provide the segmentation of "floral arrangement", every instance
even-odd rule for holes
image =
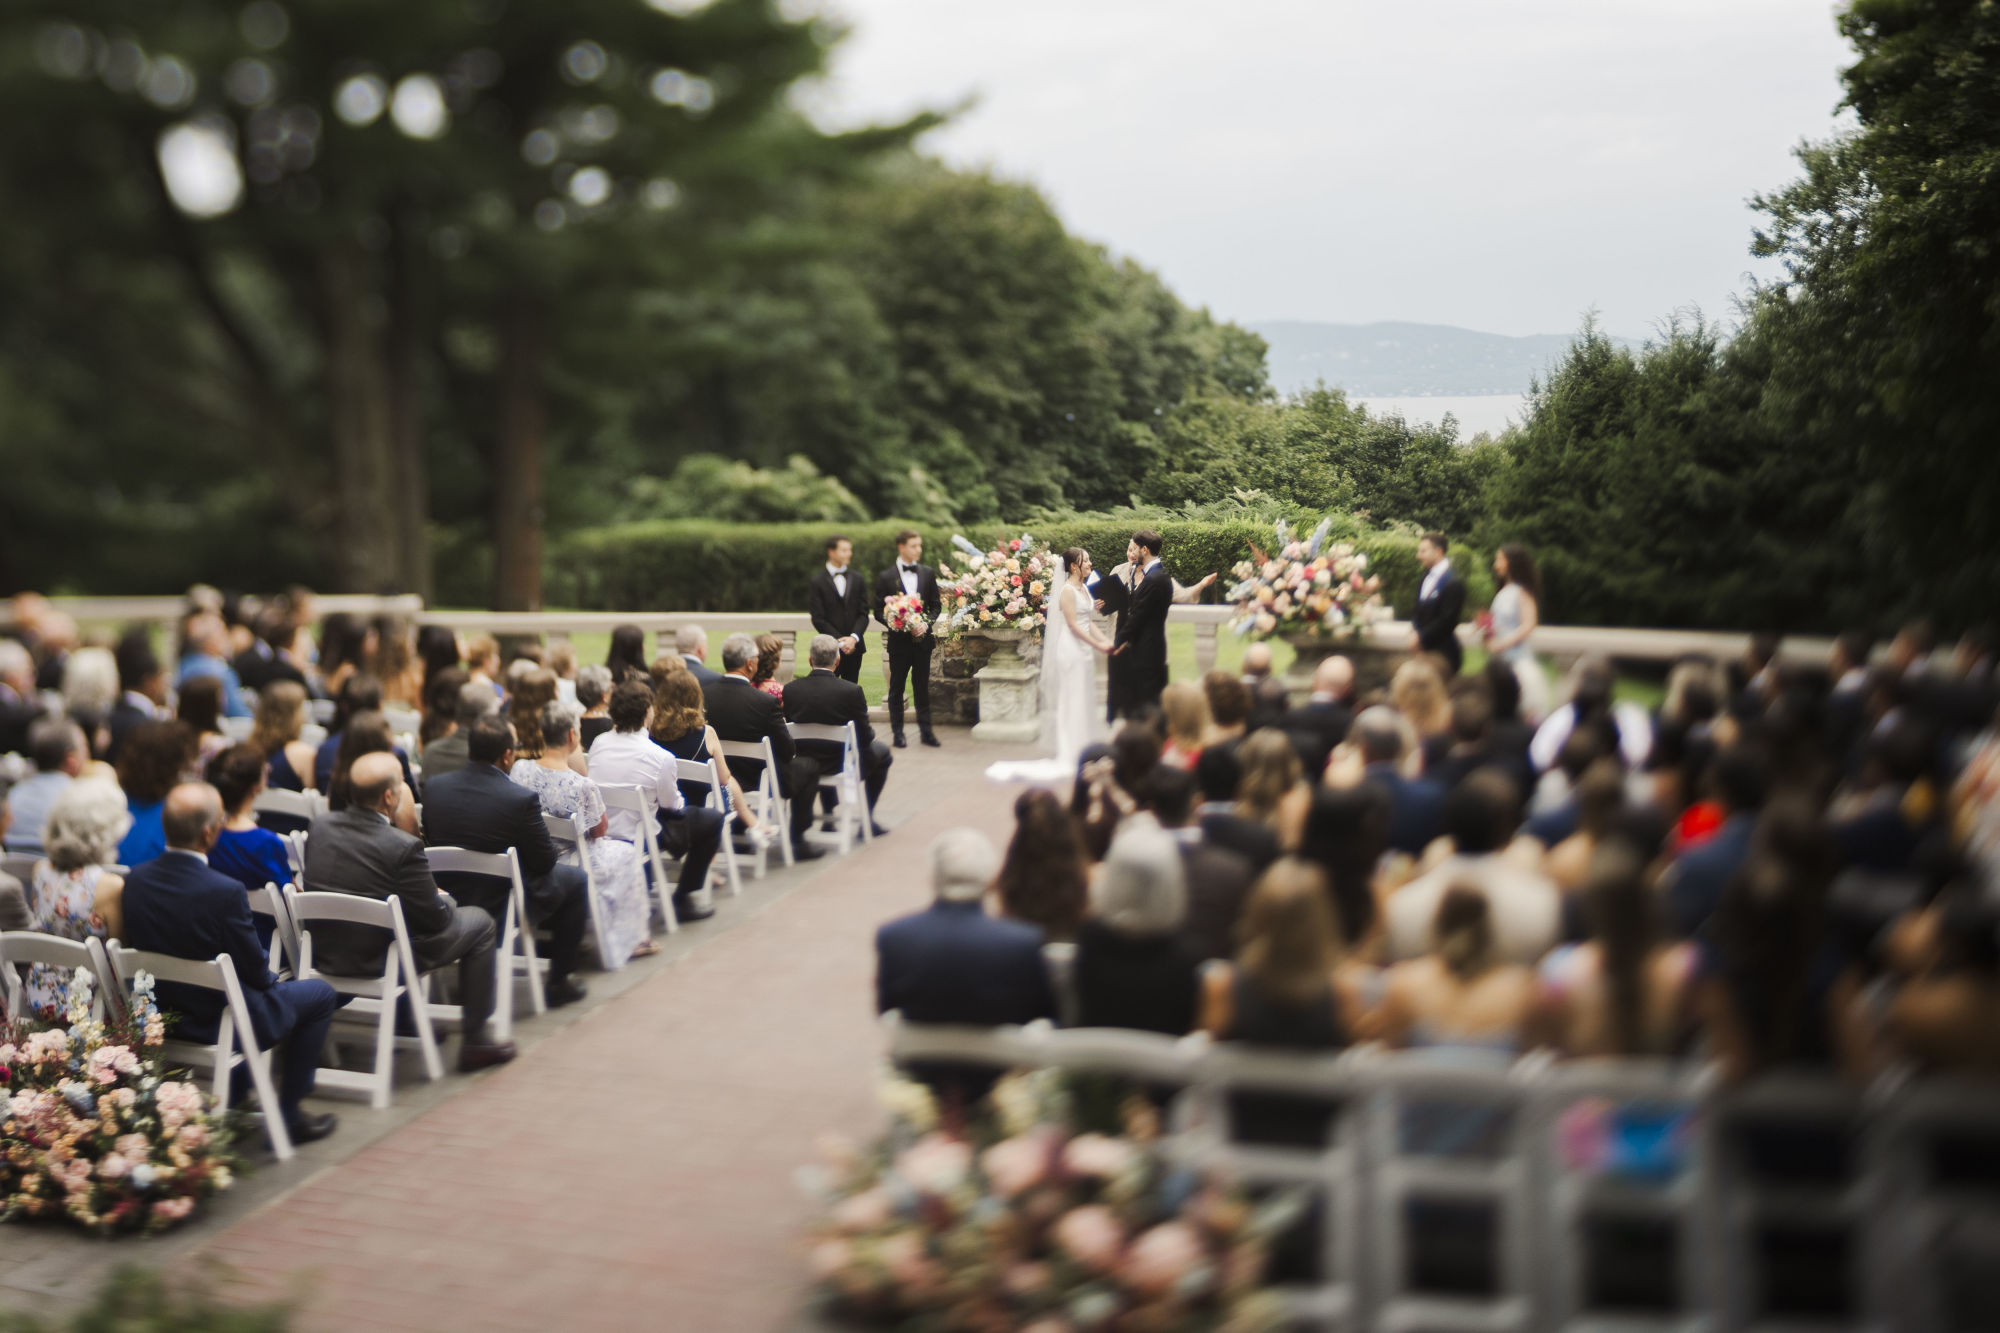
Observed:
[[[822,1146],[830,1164],[818,1182],[829,1207],[815,1234],[810,1263],[826,1297],[847,1313],[912,1329],[1076,1333],[1091,1329],[1141,1329],[1156,1333],[1264,1333],[1284,1325],[1284,1307],[1261,1285],[1269,1238],[1298,1216],[1298,1200],[1287,1195],[1255,1208],[1236,1192],[1173,1166],[1157,1146],[1158,1116],[1143,1096],[1126,1098],[1120,1135],[1075,1132],[1058,1070],[1010,1074],[993,1091],[996,1115],[961,1132],[942,1126],[931,1094],[919,1084],[896,1080],[884,1091],[893,1127],[871,1154],[837,1143]]]
[[[949,639],[974,630],[1040,630],[1056,563],[1045,546],[1027,533],[987,551],[983,551],[962,536],[954,535],[952,543],[965,557],[957,573],[949,565],[941,565],[938,572],[943,612],[938,634]]]
[[[929,630],[930,624],[922,599],[918,596],[906,593],[889,595],[885,600],[883,611],[884,622],[889,630],[921,636]]]
[[[1276,523],[1276,555],[1267,555],[1252,546],[1253,560],[1238,563],[1231,571],[1235,582],[1226,596],[1238,611],[1231,623],[1238,634],[1264,638],[1281,634],[1336,638],[1360,633],[1367,625],[1389,619],[1389,609],[1380,596],[1380,579],[1368,573],[1369,557],[1349,543],[1325,543],[1332,523],[1324,519],[1308,540],[1298,541],[1285,521]]]
[[[231,1186],[234,1177],[226,1150],[229,1134],[194,1083],[166,1076],[162,1051],[166,1027],[152,998],[153,978],[142,972],[134,980],[128,1018],[114,1025],[92,1018],[92,975],[79,968],[70,984],[66,1020],[45,1025],[23,1021],[0,1029],[0,1219],[64,1217],[100,1235],[136,1230],[159,1233],[189,1218],[201,1200]]]

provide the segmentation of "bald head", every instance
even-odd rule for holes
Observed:
[[[1352,661],[1345,656],[1335,655],[1323,659],[1315,670],[1313,681],[1313,695],[1338,700],[1346,699],[1352,692],[1355,680],[1355,671]]]
[[[400,762],[393,752],[374,752],[359,757],[352,764],[348,778],[350,802],[358,808],[381,812],[393,793],[399,803],[402,774]]]
[[[1241,674],[1245,677],[1264,677],[1271,673],[1273,662],[1272,651],[1267,643],[1258,642],[1251,644],[1245,649],[1241,664]]]
[[[224,805],[216,788],[204,782],[179,784],[169,791],[162,808],[162,827],[166,843],[170,848],[205,854],[213,844],[224,822]]]

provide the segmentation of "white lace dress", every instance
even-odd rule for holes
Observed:
[[[638,849],[633,843],[606,836],[587,841],[591,872],[596,884],[610,956],[600,961],[608,971],[621,967],[648,937],[649,909],[643,878],[639,871]],[[511,780],[534,791],[544,812],[561,816],[580,814],[586,835],[604,819],[606,808],[596,782],[571,770],[554,771],[533,760],[517,760],[510,773]]]
[[[1042,650],[1041,737],[1051,757],[1037,760],[994,763],[986,770],[993,781],[1057,784],[1073,781],[1081,753],[1098,738],[1097,719],[1101,711],[1097,700],[1095,650],[1085,636],[1095,617],[1089,593],[1066,581],[1050,604],[1045,621]],[[1062,609],[1066,603],[1076,611],[1077,629],[1072,629]]]

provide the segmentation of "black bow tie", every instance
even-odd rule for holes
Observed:
[[[907,564],[903,564],[899,562],[898,569],[905,572],[917,572],[920,567],[916,565]]]

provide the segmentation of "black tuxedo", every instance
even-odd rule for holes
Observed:
[[[1353,709],[1345,700],[1312,701],[1288,713],[1281,724],[1298,754],[1309,781],[1316,783],[1324,773],[1333,750],[1346,739],[1351,726]]]
[[[1106,598],[1108,610],[1115,598],[1121,610],[1113,647],[1124,649],[1111,657],[1111,708],[1114,716],[1121,712],[1129,716],[1157,704],[1167,682],[1166,622],[1172,605],[1172,581],[1163,564],[1155,562],[1142,576],[1136,588]]]
[[[929,682],[934,633],[920,637],[890,630],[885,632],[890,674],[888,706],[893,734],[899,737],[904,733],[904,700],[906,680],[913,688],[919,732],[928,737],[932,732]],[[920,563],[916,566],[919,597],[934,629],[942,608],[935,568]],[[873,607],[876,618],[887,624],[884,608],[888,597],[905,593],[897,562],[884,569],[877,577],[873,594]]]
[[[778,764],[777,783],[780,794],[791,802],[791,836],[795,844],[803,839],[812,822],[815,794],[820,771],[814,760],[801,756],[786,726],[782,704],[740,676],[724,676],[703,690],[707,721],[722,742],[757,743],[769,738]],[[755,786],[761,778],[762,760],[727,757],[727,766],[746,790]]]
[[[1443,657],[1454,675],[1458,672],[1463,660],[1463,651],[1456,635],[1456,629],[1462,617],[1466,595],[1466,584],[1449,566],[1429,597],[1420,594],[1411,618],[1422,651]]]
[[[191,855],[170,851],[129,871],[121,902],[124,918],[121,934],[127,947],[203,962],[227,953],[233,963],[258,1044],[267,1051],[288,1037],[290,1043],[278,1059],[281,1109],[288,1124],[297,1118],[300,1100],[312,1092],[323,1044],[339,999],[325,980],[279,981],[270,973],[265,945],[260,943],[243,884]],[[227,1002],[221,992],[160,981],[154,994],[161,1012],[174,1016],[172,1035],[193,1042],[214,1041]]]
[[[835,674],[843,680],[857,683],[865,651],[865,636],[871,616],[870,600],[864,574],[851,566],[845,571],[846,590],[843,597],[833,575],[823,565],[813,576],[808,589],[808,612],[815,631],[839,639],[851,636],[857,640],[854,650],[838,658]]]
[[[443,774],[426,783],[423,816],[425,844],[429,847],[454,847],[494,855],[514,847],[519,858],[531,922],[521,926],[547,927],[553,937],[548,961],[551,981],[565,980],[575,968],[588,919],[586,876],[583,868],[559,863],[559,851],[549,834],[536,793],[514,782],[489,763],[473,763],[459,771]],[[447,874],[440,884],[458,900],[483,908],[498,922],[505,910],[504,889],[490,877]]]
[[[783,710],[788,720],[795,724],[840,726],[852,721],[856,726],[862,772],[871,815],[893,759],[888,747],[875,739],[863,688],[824,669],[815,669],[805,676],[795,678],[784,687]],[[801,756],[813,760],[825,775],[838,770],[839,748],[827,742],[801,741],[796,744]]]

